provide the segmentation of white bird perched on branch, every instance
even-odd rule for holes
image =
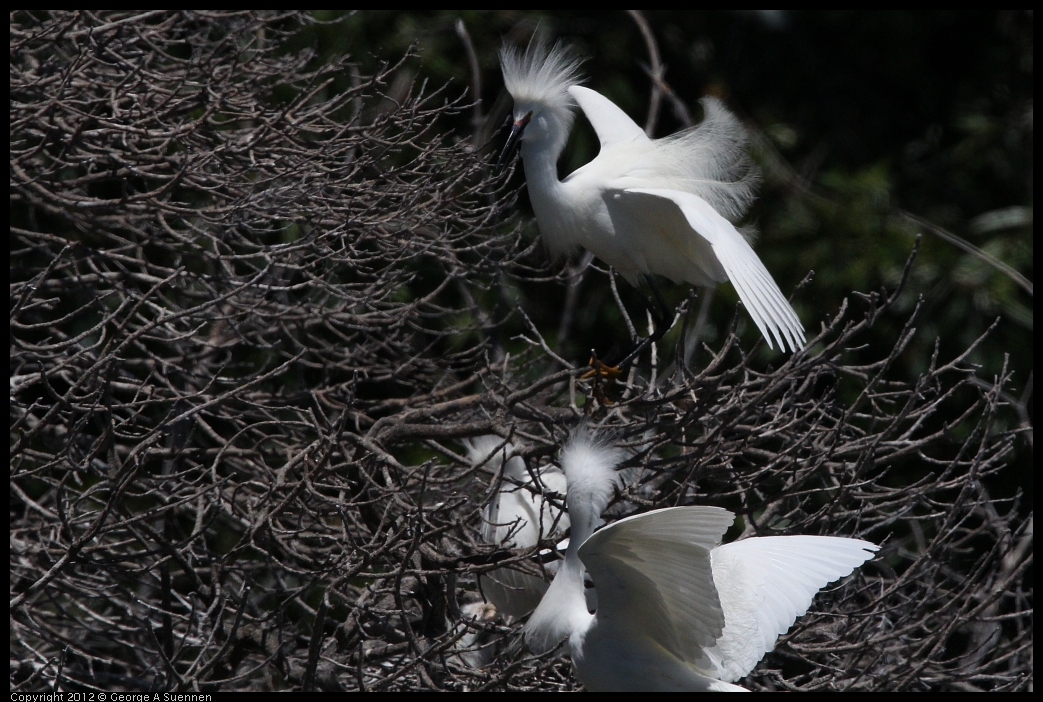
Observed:
[[[612,266],[636,288],[640,275],[659,274],[676,281],[708,287],[729,280],[771,348],[773,339],[784,349],[798,350],[806,341],[799,318],[745,238],[729,220],[739,219],[752,201],[757,179],[745,153],[746,135],[741,123],[714,97],[702,99],[706,117],[700,125],[654,141],[617,106],[598,92],[579,86],[579,60],[559,43],[549,50],[535,39],[524,53],[512,47],[502,48],[500,57],[505,86],[514,99],[514,127],[501,157],[501,164],[520,141],[530,200],[544,241],[553,254],[567,253],[581,246]],[[602,145],[595,159],[559,182],[556,165],[572,125],[574,105],[578,105],[591,123]]]
[[[818,536],[756,537],[719,546],[722,536],[734,521],[734,515],[723,508],[704,506],[666,508],[626,518],[594,532],[617,484],[616,464],[625,456],[620,449],[598,442],[582,432],[576,434],[562,452],[571,533],[566,555],[552,583],[525,627],[526,641],[535,652],[547,651],[566,638],[577,676],[589,690],[744,691],[730,682],[743,678],[808,608],[817,592],[831,582],[845,576],[872,557],[878,546],[858,539]],[[596,612],[588,611],[583,572],[588,574],[596,591]]]

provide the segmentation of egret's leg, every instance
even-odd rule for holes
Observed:
[[[660,292],[651,275],[647,274],[643,274],[643,279],[653,294],[656,305],[654,308],[650,300],[645,296],[646,308],[653,317],[654,329],[652,336],[657,340],[662,338],[669,329],[669,324],[672,320],[673,316],[673,311],[664,300]]]
[[[627,356],[615,366],[609,366],[592,358],[590,364],[594,370],[581,377],[586,378],[596,373],[605,376],[613,376],[621,374],[649,345],[658,341],[664,336],[669,329],[673,317],[673,313],[663,298],[651,276],[643,273],[642,277],[652,294],[652,299],[639,288],[638,290],[645,308],[653,321],[653,331],[649,336],[639,341]]]
[[[634,348],[615,368],[622,370],[629,366],[649,345],[662,339],[669,329],[673,316],[672,312],[664,300],[653,279],[649,274],[643,274],[642,278],[652,293],[654,301],[642,293],[641,297],[646,309],[653,321],[653,331],[649,336],[641,340]]]

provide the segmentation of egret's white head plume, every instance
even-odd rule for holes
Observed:
[[[521,138],[526,141],[548,141],[552,153],[561,153],[573,122],[575,104],[567,89],[582,82],[579,70],[582,61],[566,46],[559,42],[549,48],[544,41],[533,38],[524,52],[513,46],[504,46],[499,53],[505,87],[514,99],[514,120],[519,120],[532,113],[531,120]]]
[[[562,469],[566,476],[567,500],[571,514],[581,512],[593,520],[588,524],[577,524],[573,519],[573,542],[579,532],[578,546],[582,539],[589,535],[600,521],[600,516],[612,498],[614,490],[620,483],[620,475],[615,468],[627,458],[627,452],[608,441],[600,439],[583,425],[574,431],[561,456]],[[581,505],[585,506],[576,510]]]

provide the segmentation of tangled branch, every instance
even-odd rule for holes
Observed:
[[[577,421],[593,423],[631,447],[636,478],[609,509],[616,516],[679,503],[721,504],[744,517],[745,534],[826,533],[863,537],[884,545],[878,559],[817,603],[744,683],[758,689],[1024,689],[1031,679],[1031,515],[1017,499],[992,499],[988,486],[1003,479],[1014,434],[999,429],[1005,373],[983,383],[966,358],[933,358],[916,384],[891,381],[887,372],[915,332],[915,313],[888,356],[866,366],[844,360],[898,293],[861,295],[840,310],[805,350],[767,370],[755,368],[732,337],[695,371],[682,364],[617,381],[582,377],[511,305],[507,282],[531,276],[530,247],[504,215],[512,195],[488,173],[473,144],[441,131],[447,118],[471,108],[443,91],[412,84],[403,95],[390,89],[400,65],[364,76],[346,60],[325,62],[287,42],[306,14],[14,13],[11,24],[11,688],[20,690],[435,689],[568,689],[576,686],[563,658],[530,656],[517,642],[518,625],[481,608],[476,575],[504,566],[540,574],[534,551],[483,542],[481,511],[496,487],[493,474],[462,456],[461,440],[488,433],[511,440],[532,469],[551,460]]]

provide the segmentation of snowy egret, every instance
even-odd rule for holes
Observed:
[[[808,608],[815,594],[829,583],[847,575],[871,557],[879,547],[863,540],[821,536],[756,537],[719,546],[721,537],[734,521],[734,515],[723,508],[704,506],[666,508],[626,518],[594,531],[618,481],[615,467],[625,454],[579,431],[562,452],[562,464],[567,482],[567,502],[572,531],[564,562],[525,627],[526,642],[535,652],[547,651],[566,638],[576,674],[589,690],[738,691],[745,689],[730,683],[746,675]],[[588,610],[583,573],[593,581],[597,604],[594,612]]]
[[[497,436],[487,435],[470,440],[466,445],[470,460],[477,465],[483,464],[495,471],[502,470],[500,487],[485,511],[481,537],[488,543],[501,544],[508,548],[530,548],[557,532],[569,528],[569,517],[545,497],[543,493],[557,493],[562,500],[566,488],[564,474],[555,468],[547,467],[537,474],[540,485],[535,485],[521,457],[514,454],[514,446]],[[536,607],[549,585],[541,578],[508,568],[500,568],[480,577],[480,584],[483,594],[499,613],[514,618],[526,615]],[[550,571],[556,566],[555,562],[547,565]]]
[[[501,164],[520,142],[529,196],[544,241],[553,254],[566,254],[581,246],[615,268],[635,288],[641,275],[660,274],[674,281],[709,287],[730,280],[770,348],[773,340],[795,351],[805,344],[805,334],[798,317],[753,249],[731,222],[742,216],[753,199],[757,178],[745,154],[746,136],[741,123],[713,96],[702,99],[705,117],[701,125],[654,141],[617,106],[601,94],[579,85],[579,61],[559,43],[550,49],[535,39],[523,53],[512,47],[502,48],[500,57],[505,86],[514,100],[514,126],[501,157]],[[591,123],[602,145],[595,159],[559,182],[556,163],[566,143],[577,104]]]

